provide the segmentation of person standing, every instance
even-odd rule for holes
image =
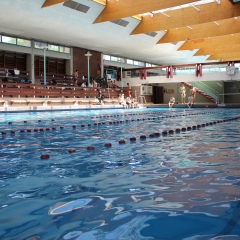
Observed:
[[[190,93],[193,98],[192,104],[196,103],[195,102],[196,92],[197,91],[196,87],[193,86],[191,90],[190,89]]]
[[[78,81],[78,70],[76,70],[73,74],[73,83],[75,87],[77,87]]]
[[[182,85],[179,90],[179,91],[181,94],[182,105],[183,104],[185,104],[186,94],[186,89],[183,83]]]

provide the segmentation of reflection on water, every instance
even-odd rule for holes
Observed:
[[[146,113],[144,121],[130,121],[112,125],[107,124],[73,129],[72,124],[79,125],[84,122],[94,123],[93,115],[111,114],[98,111],[82,112],[30,113],[23,116],[19,114],[4,115],[0,119],[2,129],[20,129],[24,126],[23,119],[28,119],[27,128],[58,126],[64,125],[64,130],[60,130],[10,135],[0,139],[0,197],[1,201],[0,210],[0,239],[85,239],[122,239],[185,239],[190,240],[215,239],[240,239],[240,167],[239,160],[240,154],[239,141],[240,131],[239,120],[221,123],[192,131],[140,140],[139,136],[143,134],[147,136],[151,133],[195,125],[232,117],[239,116],[240,110],[222,111],[214,110],[206,112],[206,110],[176,111],[156,113],[160,110],[136,110],[131,113]],[[114,116],[108,117],[108,121],[113,120],[138,119],[140,115],[122,116],[129,111],[113,110]],[[42,161],[40,158],[41,154],[50,154],[50,159]],[[137,141],[131,144],[128,139],[133,136],[137,137]],[[113,147],[107,148],[103,147],[105,142],[111,142]],[[91,145],[95,146],[95,151],[87,151],[86,147]],[[126,139],[126,144],[120,145],[118,139]],[[69,154],[68,148],[74,148],[77,152]],[[158,116],[176,116],[173,118],[158,118]],[[7,125],[9,120],[13,121],[12,127]]]

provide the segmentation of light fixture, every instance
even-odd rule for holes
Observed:
[[[219,26],[220,24],[218,22],[214,21],[215,24]]]
[[[188,28],[192,30],[193,28],[189,26],[187,26]]]
[[[84,55],[87,57],[88,61],[88,87],[90,91],[89,85],[90,87],[90,58],[92,55],[88,50],[87,53]]]

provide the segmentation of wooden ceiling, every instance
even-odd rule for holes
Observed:
[[[105,6],[102,12],[96,18],[93,24],[100,24],[103,22],[115,20],[128,17],[138,16],[139,23],[131,33],[132,35],[155,32],[165,30],[166,34],[162,38],[158,40],[157,44],[170,43],[184,41],[186,42],[177,50],[188,50],[199,49],[194,56],[201,56],[210,55],[208,60],[217,60],[221,61],[236,60],[240,59],[240,10],[240,3],[233,4],[231,0],[215,0],[205,4],[199,4],[207,0],[137,0],[92,0]],[[42,8],[65,2],[70,0],[45,0]],[[179,8],[174,8],[179,6]]]

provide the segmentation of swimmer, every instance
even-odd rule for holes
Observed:
[[[182,85],[179,90],[179,91],[181,94],[182,104],[185,104],[186,94],[186,89],[183,83]]]
[[[191,108],[193,103],[193,96],[191,94],[188,98],[188,104],[187,104],[189,108]]]
[[[175,102],[175,98],[171,95],[170,97],[169,104],[169,108],[172,108]]]
[[[193,102],[192,100],[193,104],[192,102],[193,105],[195,103],[196,91],[197,91],[196,87],[193,86],[191,90],[190,91],[191,96],[193,97]]]

